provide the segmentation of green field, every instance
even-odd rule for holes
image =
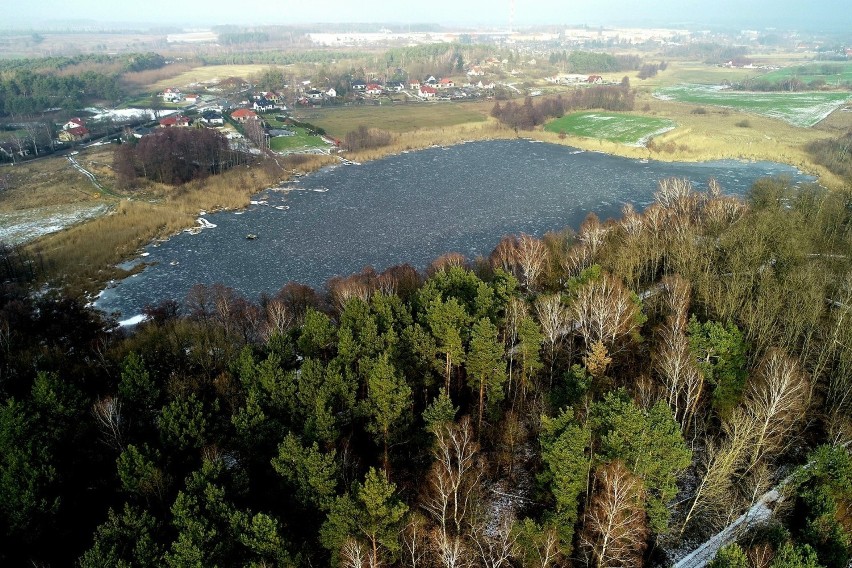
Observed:
[[[287,136],[275,137],[270,139],[270,149],[276,152],[296,152],[316,148],[322,148],[327,146],[320,136],[313,136],[308,134],[305,128],[286,126],[281,127],[296,132],[295,136]]]
[[[796,65],[779,69],[763,75],[760,79],[771,82],[775,82],[794,77],[806,83],[822,80],[829,86],[842,86],[846,84],[852,84],[852,62],[816,62],[811,64]]]
[[[779,119],[798,127],[809,127],[815,125],[852,98],[852,94],[835,92],[743,92],[705,85],[678,85],[657,90],[654,94],[658,99],[689,103],[699,105],[709,105],[725,107]]]
[[[581,112],[567,115],[552,121],[545,126],[545,130],[558,133],[563,132],[571,135],[594,138],[599,138],[615,142],[631,145],[642,145],[652,136],[674,128],[676,124],[669,120],[658,118],[606,112]]]
[[[433,103],[413,102],[406,104],[357,106],[314,109],[297,112],[299,119],[324,129],[329,135],[340,138],[362,125],[400,133],[420,128],[432,128],[450,126],[466,123],[484,121],[493,103],[489,106],[484,103]]]

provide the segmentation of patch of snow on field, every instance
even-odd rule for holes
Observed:
[[[675,129],[676,125],[672,124],[672,125],[664,127],[656,131],[650,133],[646,135],[641,138],[636,142],[628,145],[638,147],[642,147],[646,146],[649,141],[653,138]]]
[[[136,108],[120,109],[106,109],[91,107],[84,110],[93,113],[93,120],[111,119],[120,121],[123,120],[129,120],[145,118],[152,121],[155,117],[155,110],[151,109]],[[170,109],[163,109],[156,111],[162,117],[178,113],[178,110]]]
[[[108,209],[107,205],[86,206],[72,205],[48,207],[5,213],[0,213],[0,241],[13,245],[22,244],[51,233],[56,232],[75,224],[104,214]]]

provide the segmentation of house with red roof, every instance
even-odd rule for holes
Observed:
[[[587,82],[591,84],[601,84],[603,83],[603,79],[601,76],[597,75],[589,75]]]
[[[419,81],[417,80],[411,80],[409,83],[409,88],[412,90],[419,90],[419,89],[421,85]]]
[[[162,128],[179,127],[188,127],[190,124],[190,120],[188,117],[181,115],[173,115],[175,116],[170,116],[160,119],[159,123]]]
[[[78,127],[64,128],[58,135],[59,140],[63,142],[72,142],[81,140],[87,137],[90,132],[85,126],[79,126]]]
[[[455,84],[453,80],[448,78],[442,78],[439,82],[438,84],[439,88],[444,89],[451,88],[455,87]]]
[[[419,96],[422,98],[430,99],[435,97],[437,94],[437,89],[428,85],[421,85],[419,92]]]
[[[72,118],[62,126],[62,130],[69,130],[74,128],[78,128],[85,127],[86,124],[84,120],[80,118]]]
[[[250,120],[258,120],[258,115],[253,110],[247,109],[239,109],[231,113],[231,117],[237,122],[244,123]]]
[[[367,85],[365,92],[372,95],[378,95],[382,94],[383,90],[382,86],[376,83],[371,83]]]
[[[184,98],[185,101],[189,103],[194,104],[198,102],[200,98],[200,95],[196,94],[187,94]]]

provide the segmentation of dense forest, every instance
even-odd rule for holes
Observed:
[[[682,179],[662,180],[655,203],[641,214],[627,206],[621,219],[603,223],[591,215],[577,231],[505,237],[488,258],[440,257],[422,274],[406,265],[331,280],[322,292],[292,282],[254,303],[222,285],[197,285],[182,304],[167,302],[146,309],[149,320],[129,334],[60,293],[29,294],[38,262],[4,248],[0,277],[0,564],[14,566],[519,566],[643,566],[665,561],[665,549],[699,541],[734,518],[780,480],[785,497],[773,520],[722,551],[714,566],[845,566],[850,559],[852,360],[852,192],[792,187],[784,180],[760,180],[744,200],[725,196],[714,180],[701,192]]]
[[[96,101],[118,101],[124,94],[119,79],[123,73],[157,69],[165,66],[165,59],[157,53],[145,53],[116,56],[89,55],[72,57],[14,59],[0,62],[0,117],[7,116],[15,117],[39,114],[50,108],[62,108],[73,112],[84,104]]]

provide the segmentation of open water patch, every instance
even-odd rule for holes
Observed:
[[[328,168],[301,178],[297,188],[292,183],[255,195],[245,215],[232,212],[209,213],[204,217],[213,226],[194,234],[184,233],[146,248],[148,266],[137,276],[120,282],[103,292],[96,304],[101,310],[121,312],[123,319],[139,314],[145,306],[169,299],[182,302],[193,285],[221,283],[254,300],[262,293],[274,293],[291,280],[320,288],[331,276],[352,274],[370,265],[379,271],[396,264],[409,263],[420,269],[445,252],[459,252],[470,258],[489,254],[503,235],[522,232],[539,236],[550,230],[577,227],[591,211],[603,218],[618,217],[628,202],[640,210],[652,203],[659,179],[674,176],[688,178],[700,189],[714,176],[728,194],[742,194],[760,177],[785,175],[796,181],[814,181],[790,166],[768,162],[719,161],[699,163],[673,163],[629,159],[557,145],[519,140],[502,140],[434,148],[394,156],[355,167]]]

